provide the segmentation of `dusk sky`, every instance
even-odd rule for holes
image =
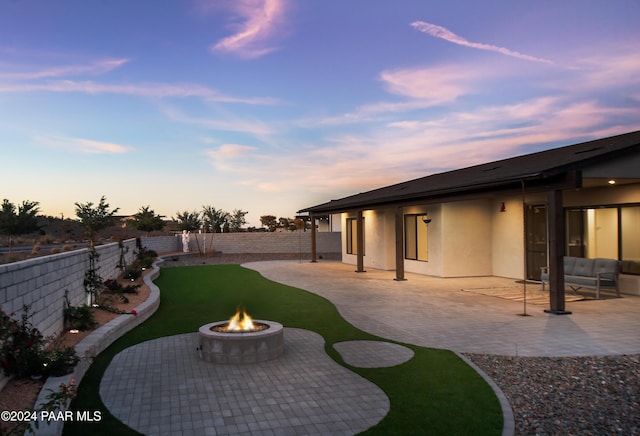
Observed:
[[[201,210],[204,204],[228,211],[247,210],[250,225],[259,226],[260,215],[293,217],[299,209],[378,187],[444,171],[640,129],[640,0],[442,1],[412,0],[1,0],[0,5],[0,199],[39,201],[42,214],[74,217],[74,202],[98,202],[102,195],[123,214],[133,214],[145,205],[170,218],[180,211]]]

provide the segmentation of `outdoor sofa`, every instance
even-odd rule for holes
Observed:
[[[596,298],[600,299],[600,291],[603,287],[615,289],[618,298],[620,295],[618,284],[618,279],[620,271],[620,263],[617,259],[596,258],[592,259],[564,256],[564,275],[565,285],[570,286],[574,292],[581,288],[588,288],[596,290]],[[547,267],[543,267],[541,275],[543,290],[545,290],[545,284],[549,282],[549,273]]]

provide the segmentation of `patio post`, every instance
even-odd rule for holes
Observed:
[[[310,214],[311,226],[311,262],[313,263],[317,262],[317,255],[316,224],[316,218],[314,214]]]
[[[363,214],[363,210],[358,210],[357,215],[356,225],[357,251],[357,268],[356,272],[365,272],[364,267],[364,235]]]
[[[548,202],[547,213],[549,244],[549,269],[550,309],[544,312],[555,314],[570,314],[571,312],[565,310],[565,290],[564,271],[565,223],[563,209],[563,196],[561,190],[548,191]]]
[[[404,225],[403,208],[397,206],[395,216],[395,250],[396,276],[394,280],[398,281],[402,281],[406,280],[404,266]]]

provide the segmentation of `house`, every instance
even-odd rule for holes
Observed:
[[[396,280],[404,280],[405,271],[442,277],[491,276],[539,280],[541,267],[548,266],[550,275],[550,313],[565,313],[564,296],[563,256],[614,258],[622,261],[621,292],[640,293],[640,194],[640,131],[629,133],[432,175],[354,195],[307,208],[299,212],[309,213],[313,222],[316,215],[341,214],[343,262],[354,264],[358,272],[364,272],[366,267],[396,271]],[[316,232],[312,229],[312,248]]]

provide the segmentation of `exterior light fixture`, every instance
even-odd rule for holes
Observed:
[[[502,212],[506,212],[506,206],[504,202],[501,202],[500,205],[499,211]]]
[[[427,225],[432,221],[431,218],[428,213],[424,215],[423,214],[422,221]]]
[[[611,178],[608,182],[609,185],[615,185],[616,183],[616,181],[612,179]]]

